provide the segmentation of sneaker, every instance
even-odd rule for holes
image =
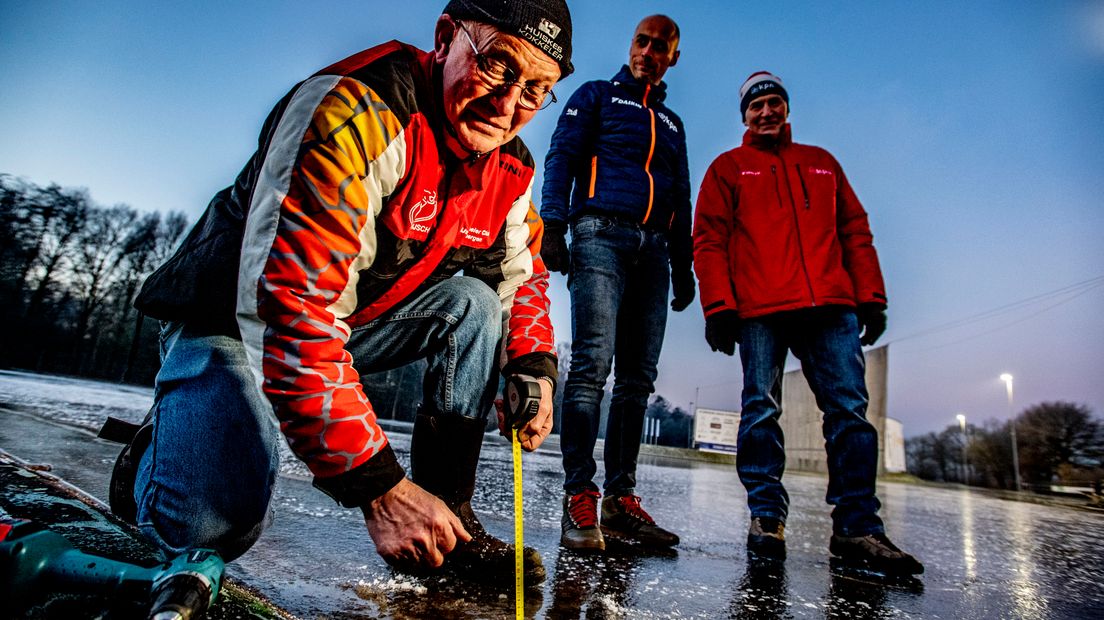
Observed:
[[[655,520],[641,507],[639,495],[617,495],[604,497],[602,504],[601,529],[606,536],[627,538],[651,547],[669,547],[677,545],[680,540],[677,535],[656,525]]]
[[[473,539],[458,545],[453,551],[446,555],[443,570],[469,579],[491,583],[508,583],[512,585],[515,572],[515,546],[498,539],[486,531],[474,513],[469,502],[465,502],[453,510]],[[540,554],[533,548],[526,546],[523,550],[524,579],[527,588],[541,583],[545,580],[546,574]]]
[[[747,553],[755,558],[778,560],[785,560],[786,552],[784,531],[785,527],[783,522],[779,519],[770,517],[755,517],[751,519],[747,541]]]
[[[588,489],[575,494],[565,494],[563,515],[561,523],[562,528],[561,545],[569,549],[587,551],[601,551],[605,549],[605,542],[602,532],[598,526],[597,503],[600,494],[596,491]]]
[[[885,574],[902,575],[923,574],[924,566],[912,556],[896,547],[883,532],[857,537],[848,537],[833,535],[830,542],[830,552],[851,565]]]

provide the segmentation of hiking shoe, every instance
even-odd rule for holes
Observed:
[[[561,540],[561,545],[569,549],[581,551],[603,551],[605,547],[605,541],[598,525],[597,503],[600,495],[597,491],[587,489],[575,494],[564,494],[564,508],[561,524],[562,529]]]
[[[627,538],[651,547],[670,547],[679,544],[679,536],[656,525],[655,520],[641,507],[639,495],[616,495],[603,498],[602,507],[601,530],[606,536]]]
[[[784,560],[786,556],[784,529],[784,524],[780,519],[769,517],[752,517],[747,540],[747,551],[749,555],[757,559]]]
[[[902,575],[923,574],[924,566],[912,556],[896,547],[883,532],[855,537],[848,537],[833,535],[830,542],[830,552],[852,566],[892,575]]]
[[[515,573],[515,547],[495,537],[486,531],[474,513],[469,502],[465,502],[453,509],[468,532],[472,536],[472,540],[464,543],[459,543],[453,551],[446,555],[443,570],[454,573],[467,579],[492,583],[507,583],[513,586]],[[523,551],[524,578],[527,587],[542,583],[545,579],[546,574],[540,554],[533,548],[526,546]]]

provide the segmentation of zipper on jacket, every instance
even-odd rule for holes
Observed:
[[[799,253],[803,271],[809,292],[812,305],[816,306],[817,302],[808,269],[801,234],[798,210],[783,159],[783,171],[788,192],[790,196],[790,202],[794,220],[794,226],[797,237]],[[772,172],[776,169],[772,163]],[[806,204],[808,204],[807,193],[806,195]],[[778,187],[776,178],[776,189]],[[778,199],[781,201],[781,194]],[[804,185],[802,180],[803,189],[804,191]]]
[[[795,168],[797,172],[801,186],[804,198],[805,209],[808,210],[810,209],[810,199],[806,184],[801,170],[800,164],[795,164]]]
[[[778,198],[778,203],[780,208],[784,207],[781,191],[779,187],[779,179],[777,175],[777,169],[776,165],[772,164],[771,169],[772,174],[775,184],[776,193]]]
[[[655,113],[648,105],[648,96],[650,92],[651,85],[647,83],[642,100],[642,104],[649,114],[650,126],[650,141],[648,154],[644,166],[644,171],[648,179],[649,185],[649,192],[647,208],[643,219],[641,223],[642,225],[647,223],[652,210],[654,197],[654,180],[650,170],[650,165],[655,149],[656,138],[655,121]]]
[[[591,175],[589,187],[589,192],[588,197],[592,199],[595,195],[595,190],[597,171],[597,155],[593,155],[591,163]]]

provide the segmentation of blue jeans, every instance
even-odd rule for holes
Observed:
[[[666,322],[669,275],[667,240],[665,234],[601,216],[582,216],[572,225],[571,270],[568,283],[572,304],[572,349],[569,374],[566,381],[561,420],[561,445],[565,475],[564,489],[573,494],[585,489],[598,490],[592,480],[597,470],[593,452],[598,434],[604,388],[616,357],[613,389],[606,432],[604,456],[606,474],[604,487],[607,495],[632,493],[635,487],[636,464],[648,399],[653,391]]]
[[[271,519],[269,506],[278,470],[278,431],[272,407],[256,384],[241,340],[227,336],[206,334],[185,323],[165,323],[161,335],[162,366],[155,383],[152,443],[140,461],[135,488],[139,529],[165,549],[175,552],[194,547],[214,548],[229,562],[251,547]],[[353,330],[347,345],[359,373],[384,371],[423,358],[428,360],[422,406],[439,415],[459,415],[482,420],[489,412],[497,385],[495,378],[495,353],[501,332],[501,303],[496,293],[482,281],[458,276],[439,283],[390,314]]]
[[[784,438],[780,427],[782,378],[787,351],[792,350],[797,357],[823,415],[822,428],[828,459],[829,480],[826,501],[834,507],[832,514],[835,532],[849,537],[883,532],[885,527],[877,514],[880,504],[875,495],[878,451],[877,431],[866,419],[868,397],[864,375],[865,363],[859,340],[859,328],[855,312],[845,307],[824,307],[776,314],[742,321],[740,354],[744,372],[741,416],[737,444],[737,466],[740,479],[747,491],[751,517],[787,518],[789,499],[781,481],[785,465]]]

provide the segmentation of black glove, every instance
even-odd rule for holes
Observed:
[[[721,352],[730,356],[735,353],[736,344],[740,342],[741,320],[735,310],[723,310],[712,315],[706,317],[706,339],[712,350]]]
[[[860,340],[860,344],[864,346],[873,345],[886,330],[887,320],[885,307],[877,303],[868,302],[859,304],[856,311],[859,322],[862,329],[862,334]]]
[[[671,274],[673,293],[673,298],[670,304],[671,309],[676,312],[680,312],[687,308],[694,299],[696,290],[694,277],[691,269],[687,268],[683,269],[673,269]]]
[[[540,253],[548,270],[567,275],[570,263],[570,253],[565,239],[566,229],[565,225],[561,223],[546,223],[543,235],[542,245]]]

